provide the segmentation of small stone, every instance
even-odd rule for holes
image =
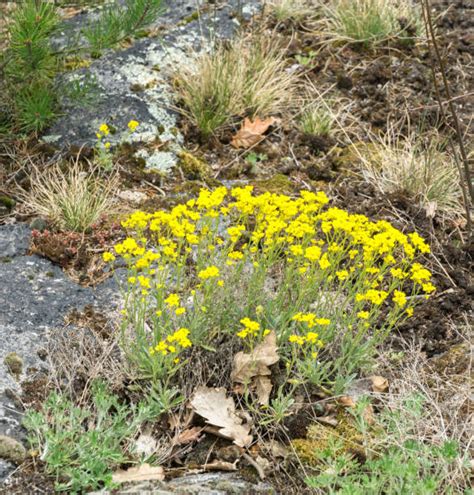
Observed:
[[[8,436],[0,435],[0,458],[11,461],[16,464],[21,464],[24,460],[26,456],[26,450],[24,446],[19,442],[13,438]]]
[[[4,363],[7,367],[11,374],[17,379],[18,379],[22,372],[23,368],[23,360],[16,352],[12,352],[7,354],[4,359]]]

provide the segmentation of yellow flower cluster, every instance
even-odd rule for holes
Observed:
[[[189,337],[189,329],[185,328],[181,328],[175,332],[159,342],[155,347],[151,347],[149,350],[150,355],[161,354],[159,355],[166,356],[169,354],[175,354],[180,353],[181,349],[185,349],[191,347],[192,343]]]
[[[198,277],[204,280],[211,278],[215,278],[219,276],[219,269],[215,266],[210,266],[205,269],[200,271],[199,270]]]
[[[314,313],[303,313],[299,312],[292,317],[292,320],[304,323],[309,327],[307,328],[312,328],[317,325],[326,326],[331,323],[330,319],[324,318],[317,318]]]
[[[185,298],[189,294],[193,301],[192,310],[188,309],[186,317],[191,323],[196,312],[207,313],[208,318],[214,318],[210,306],[219,294],[230,294],[239,278],[262,274],[259,280],[275,275],[280,283],[289,272],[285,283],[303,285],[308,281],[308,291],[321,286],[321,295],[336,294],[345,301],[341,308],[324,303],[310,306],[317,313],[301,312],[294,315],[292,320],[304,325],[306,333],[291,335],[291,343],[316,345],[319,337],[312,329],[318,326],[327,346],[326,338],[335,328],[344,328],[333,315],[352,314],[351,324],[373,327],[384,306],[389,312],[390,325],[404,314],[410,316],[420,293],[427,296],[435,290],[429,270],[419,262],[418,256],[430,253],[430,248],[418,233],[405,234],[386,221],[372,221],[365,216],[329,206],[326,193],[303,191],[295,198],[275,193],[254,194],[252,186],[231,188],[219,187],[212,191],[203,188],[197,198],[175,206],[169,211],[135,212],[121,223],[128,232],[128,237],[114,247],[114,253],[104,254],[104,260],[111,261],[117,256],[125,259],[131,272],[129,279],[143,293],[149,291],[153,301],[148,307],[163,313],[163,319],[186,313],[178,294],[169,294],[170,289],[179,291]],[[243,339],[263,335],[260,323],[244,317],[237,335]],[[166,338],[161,350],[170,351],[168,345],[175,345]],[[193,286],[196,273],[201,282]],[[175,280],[178,288],[169,289]],[[305,306],[293,308],[293,313]],[[286,332],[282,340],[288,341]]]
[[[244,318],[240,320],[240,322],[244,327],[241,331],[237,333],[237,336],[243,339],[250,335],[250,336],[255,337],[258,333],[260,329],[260,325],[258,322],[254,321],[247,317]]]

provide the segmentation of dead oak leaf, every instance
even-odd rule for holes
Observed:
[[[371,381],[372,389],[374,392],[383,393],[387,391],[389,387],[389,383],[387,379],[381,376],[375,375],[370,377],[369,377]]]
[[[163,481],[165,478],[163,467],[159,466],[151,466],[146,463],[139,466],[133,467],[126,470],[118,470],[112,474],[112,481],[116,483],[121,483],[139,481],[143,481],[156,480]]]
[[[268,405],[273,385],[269,377],[260,375],[254,378],[255,389],[260,405]]]
[[[181,432],[178,436],[176,440],[176,444],[181,445],[185,445],[190,443],[195,442],[200,440],[203,429],[198,427],[192,427]]]
[[[275,124],[278,120],[273,117],[270,117],[263,120],[257,116],[252,122],[249,118],[245,118],[240,130],[236,133],[231,142],[231,145],[235,148],[242,148],[247,149],[257,144],[263,140],[263,135],[271,125]]]
[[[251,353],[238,352],[234,357],[233,368],[231,376],[233,382],[252,386],[255,390],[259,399],[259,403],[263,405],[268,404],[272,386],[271,380],[268,378],[271,374],[269,367],[279,361],[276,332],[272,331],[263,339],[263,341],[255,347]]]
[[[224,437],[233,440],[235,444],[241,447],[247,446],[252,442],[253,438],[250,434],[250,425],[244,424],[241,418],[237,416],[233,399],[226,396],[226,391],[222,388],[210,388],[202,386],[197,388],[190,403],[195,412],[204,418],[211,425],[218,427],[219,434]]]

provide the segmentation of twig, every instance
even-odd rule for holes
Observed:
[[[432,45],[441,74],[444,88],[450,113],[451,113],[458,142],[464,170],[464,175],[462,172],[462,166],[458,163],[457,154],[451,140],[449,141],[452,148],[454,157],[459,170],[461,181],[461,187],[466,214],[467,229],[471,238],[472,234],[472,224],[470,210],[470,203],[474,201],[474,192],[469,163],[456,111],[453,102],[446,73],[446,68],[440,52],[433,25],[431,13],[431,4],[430,0],[422,0],[423,12],[423,17],[427,34],[428,42]],[[435,73],[434,64],[431,64],[432,76],[438,102],[441,114],[445,122],[448,123]],[[467,189],[469,193],[470,201],[466,192],[466,184],[467,182]]]

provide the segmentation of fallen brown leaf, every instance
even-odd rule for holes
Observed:
[[[316,420],[321,423],[329,425],[334,427],[338,426],[339,423],[337,419],[333,416],[319,416],[321,417],[317,417]]]
[[[375,375],[370,377],[371,382],[373,391],[376,392],[382,393],[387,391],[389,387],[389,383],[387,379],[381,376]]]
[[[231,376],[233,382],[250,385],[255,389],[260,404],[264,405],[268,404],[272,386],[271,380],[267,377],[272,374],[269,367],[279,361],[278,349],[276,341],[276,333],[272,330],[263,340],[262,342],[255,347],[251,353],[238,352],[234,357],[233,368]]]
[[[337,399],[337,402],[341,405],[345,407],[355,407],[356,405],[356,403],[352,397],[348,396],[342,396]]]
[[[268,405],[272,388],[273,386],[271,381],[269,377],[263,376],[258,376],[254,378],[255,389],[260,405]]]
[[[163,467],[159,466],[151,466],[146,463],[139,466],[130,468],[126,470],[119,470],[113,473],[112,477],[112,481],[116,483],[121,483],[137,481],[141,481],[156,480],[163,481],[165,478]]]
[[[176,444],[181,445],[183,445],[197,441],[201,440],[201,434],[203,430],[202,428],[197,427],[193,427],[188,429],[181,432],[178,436],[176,440]]]
[[[262,120],[257,116],[253,122],[249,118],[245,118],[240,130],[236,133],[231,142],[231,145],[235,148],[249,148],[257,144],[263,139],[263,135],[271,125],[275,124],[278,121],[273,116]]]
[[[211,425],[218,427],[219,434],[226,438],[233,440],[236,445],[243,447],[247,446],[252,442],[253,438],[250,434],[250,426],[247,424],[242,424],[242,419],[237,416],[233,399],[226,397],[226,391],[222,388],[210,388],[202,386],[197,388],[190,403],[196,413],[203,417]]]

